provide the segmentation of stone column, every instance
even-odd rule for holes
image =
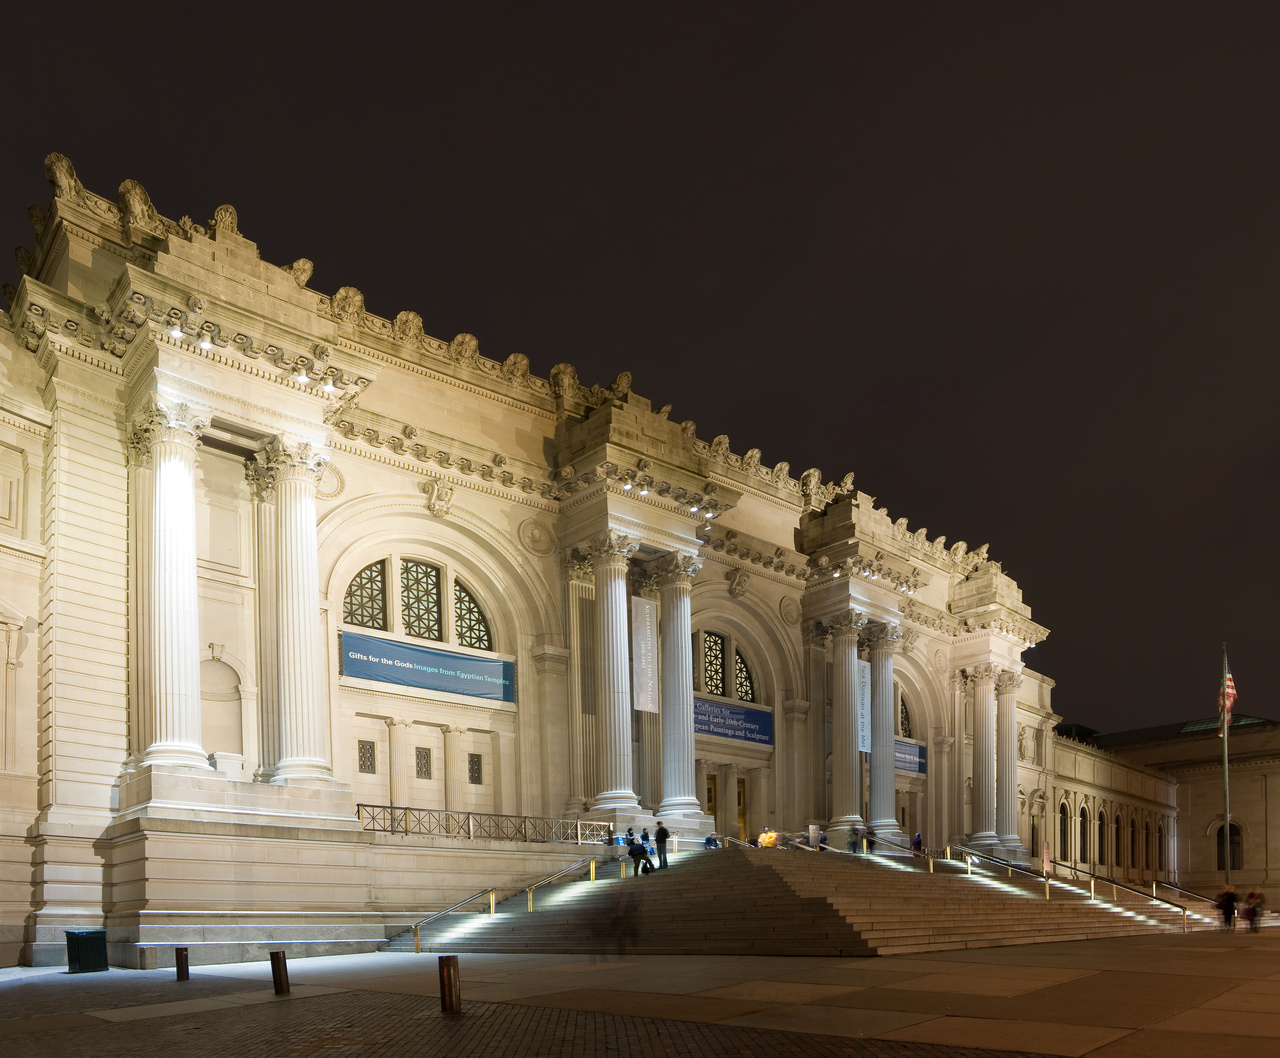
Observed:
[[[706,797],[707,785],[707,760],[699,757],[695,762],[695,789],[700,811],[705,813],[707,809]]]
[[[858,631],[866,621],[862,615],[851,610],[838,615],[829,625],[833,645],[832,684],[832,816],[828,827],[831,841],[842,847],[847,843],[849,831],[862,828],[860,759],[857,745],[857,698],[858,682],[857,649]]]
[[[947,677],[947,691],[951,707],[952,729],[955,733],[955,741],[952,751],[952,764],[950,778],[947,841],[953,844],[966,844],[968,839],[965,821],[966,785],[967,773],[966,746],[967,728],[965,702],[967,685],[962,670],[950,670]]]
[[[783,713],[789,764],[789,775],[785,793],[781,799],[786,808],[782,825],[788,829],[800,829],[806,821],[809,798],[808,784],[808,753],[805,743],[806,719],[810,710],[810,702],[798,699],[790,699],[783,702]]]
[[[406,758],[409,741],[408,733],[409,721],[390,718],[384,718],[388,733],[389,804],[401,808],[408,807],[410,764]]]
[[[893,680],[893,646],[902,633],[894,627],[882,625],[874,628],[868,633],[870,651],[871,687],[870,825],[874,827],[878,839],[903,845],[909,844],[899,826],[895,805],[895,717],[896,705]]]
[[[1017,748],[1016,697],[1023,678],[1018,672],[1006,670],[998,675],[995,682],[997,698],[996,737],[997,782],[996,787],[996,828],[1000,843],[1009,858],[1022,862],[1028,858],[1018,833],[1017,796]]]
[[[201,745],[200,664],[196,550],[195,455],[200,433],[209,422],[184,404],[172,403],[152,395],[147,406],[132,423],[130,440],[136,462],[150,462],[150,475],[137,474],[138,485],[149,485],[149,497],[135,507],[139,517],[138,579],[140,725],[139,745],[145,747],[142,764],[175,765],[210,770],[207,755]]]
[[[568,679],[570,733],[568,741],[569,761],[569,794],[566,806],[566,813],[576,816],[588,808],[596,782],[597,760],[595,730],[594,625],[587,626],[592,607],[594,572],[591,563],[586,559],[566,557],[562,565],[566,603],[566,632],[572,655]]]
[[[442,730],[444,738],[445,790],[445,809],[450,812],[467,812],[466,785],[467,780],[466,757],[463,748],[462,739],[465,729],[457,726],[444,726]]]
[[[738,766],[730,764],[718,766],[716,828],[718,833],[749,841],[755,835],[740,835],[738,825],[738,790],[737,786],[738,774]]]
[[[277,441],[260,455],[271,473],[276,498],[277,520],[277,589],[276,593],[280,756],[271,781],[306,780],[331,780],[332,773],[327,750],[327,712],[326,689],[320,658],[321,637],[315,496],[317,482],[326,457],[322,451],[306,442],[287,443]]]
[[[927,841],[928,847],[939,848],[949,842],[952,834],[951,777],[953,763],[952,750],[955,740],[951,735],[935,734],[932,740],[933,757],[929,764],[930,772],[928,780],[932,795],[932,808]]]
[[[597,682],[596,691],[600,738],[599,752],[601,789],[593,803],[593,811],[608,810],[640,811],[639,803],[633,788],[633,767],[627,579],[629,559],[638,547],[622,534],[610,530],[594,539],[588,550],[595,572],[596,660]]]
[[[806,723],[806,742],[808,765],[808,781],[801,820],[807,824],[826,824],[835,813],[828,812],[826,779],[827,757],[826,733],[827,689],[826,635],[815,622],[807,621],[802,626],[802,648],[807,679],[808,699],[812,704]]]
[[[694,711],[691,602],[691,583],[701,564],[696,557],[676,552],[664,557],[658,564],[660,615],[659,621],[662,741],[662,797],[658,815],[682,817],[702,815],[695,783],[694,748]]]
[[[995,823],[995,686],[996,667],[988,662],[970,667],[969,672],[974,691],[973,724],[972,844],[979,849],[991,848],[998,844]]]
[[[272,779],[279,752],[278,650],[277,645],[275,595],[277,587],[276,548],[277,513],[271,471],[260,462],[246,461],[246,476],[252,496],[255,527],[255,595],[257,626],[258,709],[256,726],[259,734],[259,762],[254,777],[257,782],[268,782]]]

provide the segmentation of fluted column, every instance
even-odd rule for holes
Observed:
[[[907,844],[898,824],[895,806],[895,700],[893,680],[893,644],[902,635],[899,629],[884,625],[873,628],[868,634],[871,675],[871,746],[870,769],[870,807],[871,823],[879,839]]]
[[[588,550],[594,568],[595,586],[597,705],[600,738],[599,751],[601,790],[594,800],[593,810],[616,809],[639,810],[640,806],[633,788],[633,766],[629,643],[628,634],[627,575],[629,559],[638,547],[622,534],[610,530],[593,540]]]
[[[196,552],[195,455],[199,434],[209,422],[184,404],[171,403],[154,396],[131,425],[130,441],[135,462],[150,464],[150,474],[138,473],[134,480],[150,494],[135,507],[139,520],[137,598],[139,634],[140,745],[145,745],[142,763],[186,766],[207,770],[211,768],[201,742],[198,606]]]
[[[952,811],[950,790],[953,784],[951,778],[953,767],[952,749],[955,741],[954,736],[937,734],[932,739],[933,756],[929,763],[929,785],[932,795],[932,808],[927,843],[931,847],[941,847],[949,842],[952,832],[951,819]]]
[[[973,745],[972,844],[977,847],[990,847],[998,843],[995,825],[995,752],[996,748],[995,715],[995,689],[996,667],[988,662],[970,667],[969,672],[973,688]]]
[[[463,812],[467,810],[466,788],[467,777],[465,756],[462,739],[466,729],[456,726],[444,726],[442,730],[444,739],[445,777],[445,811],[456,812]]]
[[[589,806],[595,775],[594,707],[587,713],[589,699],[594,697],[594,670],[592,666],[594,647],[594,628],[589,630],[591,634],[584,634],[584,614],[591,608],[594,574],[590,561],[567,557],[562,566],[566,600],[566,627],[574,658],[568,675],[570,726],[568,751],[569,765],[567,812],[576,816]]]
[[[726,834],[741,840],[750,840],[756,835],[740,833],[738,822],[738,766],[730,764],[718,766],[716,828],[721,835]]]
[[[409,798],[409,763],[406,757],[409,741],[408,735],[409,721],[390,718],[384,718],[388,733],[389,804],[398,807],[407,807]]]
[[[277,555],[276,539],[277,516],[272,475],[267,467],[255,460],[246,461],[246,478],[252,495],[255,530],[255,594],[257,629],[257,649],[259,762],[254,778],[260,782],[270,782],[279,754],[278,652],[276,625]]]
[[[836,616],[829,626],[833,646],[832,679],[832,814],[828,829],[838,831],[841,845],[846,842],[848,831],[862,828],[860,759],[857,746],[857,698],[858,686],[857,643],[859,630],[865,622],[865,616],[848,610]]]
[[[327,701],[320,656],[321,641],[315,495],[317,482],[326,457],[323,451],[305,442],[291,443],[275,442],[261,456],[271,474],[275,491],[277,518],[277,590],[276,594],[280,757],[272,781],[332,779],[332,773],[327,751]]]
[[[700,810],[706,812],[707,806],[706,802],[707,780],[707,761],[703,758],[696,758],[695,763],[695,789]]]
[[[695,781],[694,748],[694,714],[691,599],[691,581],[702,564],[695,557],[676,552],[658,562],[660,613],[660,663],[662,742],[662,798],[659,815],[702,816]]]
[[[1017,745],[1016,700],[1022,677],[1019,673],[1007,670],[997,675],[995,683],[997,699],[996,738],[997,781],[996,786],[996,830],[1002,846],[1009,857],[1021,860],[1027,858],[1017,828]]]

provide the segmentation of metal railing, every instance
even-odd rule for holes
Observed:
[[[496,908],[496,891],[493,887],[480,891],[449,907],[433,913],[427,917],[413,924],[414,948],[415,953],[420,953],[420,928],[436,919],[459,909],[479,898],[487,895],[489,899],[489,914],[495,914]]]
[[[607,841],[612,831],[611,823],[450,811],[379,805],[357,804],[357,817],[365,831],[462,838],[572,844],[599,844]]]
[[[1187,920],[1188,910],[1185,905],[1157,896],[1155,892],[1155,883],[1153,882],[1152,892],[1148,893],[1144,890],[1117,881],[1112,878],[1102,878],[1102,883],[1111,887],[1113,900],[1118,899],[1116,891],[1120,890],[1170,906],[1182,912],[1183,920],[1183,933],[1187,932]],[[1073,873],[1073,882],[1077,880],[1080,869],[1072,864],[1051,858],[1049,862],[1053,866],[1065,868]],[[1089,878],[1089,891],[1091,899],[1096,899],[1096,889],[1099,879],[1092,873]],[[1069,884],[1061,879],[1056,879],[1062,884]]]
[[[560,871],[536,881],[526,888],[528,900],[528,912],[534,912],[534,890],[539,887],[550,883],[581,869],[585,865],[590,864],[590,881],[594,882],[596,878],[596,869],[597,857],[584,857]],[[625,859],[624,862],[624,875],[625,873]]]

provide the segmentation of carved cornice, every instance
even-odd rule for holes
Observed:
[[[807,580],[810,575],[805,556],[740,532],[736,530],[723,530],[718,527],[706,527],[703,531],[706,546],[710,551],[737,558],[741,562],[759,566],[762,570],[772,570],[777,573],[803,581]]]
[[[960,621],[950,615],[916,599],[908,599],[901,610],[903,620],[929,629],[947,636],[958,636],[961,626]]]

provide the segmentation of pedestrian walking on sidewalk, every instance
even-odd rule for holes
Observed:
[[[1222,916],[1222,930],[1226,932],[1233,931],[1235,924],[1235,916],[1237,897],[1234,886],[1228,884],[1217,897],[1216,905]]]
[[[658,860],[658,870],[669,868],[666,848],[670,833],[661,820],[657,821],[657,828],[654,835]]]
[[[1255,887],[1250,889],[1245,898],[1245,905],[1242,913],[1248,925],[1249,932],[1254,933],[1258,932],[1264,908],[1264,896],[1260,889]]]

